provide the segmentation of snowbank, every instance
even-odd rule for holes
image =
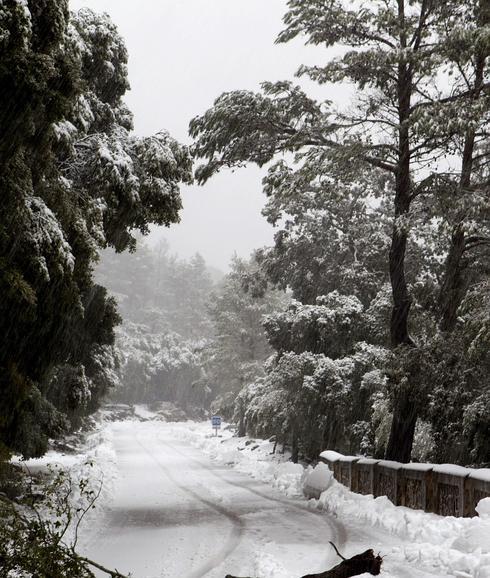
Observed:
[[[320,462],[315,468],[309,468],[304,479],[303,490],[304,495],[310,498],[319,498],[324,491],[328,489],[334,480],[333,473],[326,464]]]
[[[448,575],[490,578],[490,518],[484,517],[465,518],[445,517],[394,505],[384,496],[376,498],[353,493],[333,479],[329,488],[323,492],[320,498],[314,505],[342,519],[357,520],[403,539],[406,544],[400,551],[408,561],[420,560],[424,566],[443,569]]]
[[[480,517],[481,518],[485,520],[490,520],[490,497],[489,497],[482,499],[479,503],[476,508],[476,510]]]

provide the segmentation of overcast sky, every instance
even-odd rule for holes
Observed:
[[[135,116],[135,129],[140,134],[152,134],[163,128],[183,142],[189,142],[187,131],[189,120],[205,111],[223,91],[238,89],[258,89],[260,81],[292,78],[300,63],[318,63],[324,54],[319,48],[305,47],[299,42],[274,46],[274,40],[281,29],[286,0],[137,0],[70,0],[73,10],[84,6],[109,13],[126,41],[130,56],[129,75],[132,88],[126,99]],[[168,239],[173,250],[185,258],[199,251],[211,265],[225,270],[234,251],[245,257],[255,248],[272,243],[273,230],[261,215],[264,198],[261,191],[261,172],[255,167],[219,174],[204,187],[187,187],[183,189],[184,208],[181,223],[168,229],[156,229],[149,238],[153,244],[162,235]]]

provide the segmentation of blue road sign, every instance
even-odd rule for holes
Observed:
[[[213,428],[220,428],[221,426],[221,417],[219,416],[213,416],[211,422],[212,420],[212,424]]]

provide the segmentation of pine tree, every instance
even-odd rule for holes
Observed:
[[[461,131],[461,123],[447,123],[443,112],[454,107],[464,111],[465,122],[478,124],[486,104],[489,83],[483,80],[479,89],[454,90],[454,85],[448,81],[446,90],[440,90],[440,77],[445,74],[447,60],[462,46],[458,39],[461,28],[448,35],[446,26],[463,10],[473,25],[465,34],[464,43],[483,50],[489,39],[484,19],[475,19],[480,2],[421,0],[409,2],[405,0],[373,1],[360,7],[338,0],[290,0],[285,18],[286,29],[279,36],[278,42],[287,42],[299,36],[305,37],[308,43],[328,47],[341,46],[343,53],[323,66],[302,66],[298,74],[320,84],[348,81],[357,87],[356,107],[338,112],[328,102],[317,103],[291,82],[264,83],[260,94],[243,91],[226,93],[217,99],[213,108],[191,122],[190,133],[196,140],[194,152],[206,161],[195,173],[202,184],[223,167],[239,166],[247,161],[263,166],[279,153],[292,152],[318,159],[332,176],[344,182],[355,175],[363,165],[385,172],[393,211],[391,242],[388,265],[393,303],[390,325],[391,345],[403,357],[405,349],[415,347],[409,323],[413,300],[407,279],[406,256],[415,199],[422,195],[431,195],[441,179],[440,162],[444,155],[454,150],[452,144]],[[420,404],[416,384],[402,379],[394,388],[394,412],[387,458],[409,461]]]

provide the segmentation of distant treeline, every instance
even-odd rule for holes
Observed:
[[[262,324],[263,316],[277,309],[285,298],[282,292],[272,291],[261,297],[252,296],[243,289],[242,278],[252,273],[253,265],[237,258],[232,261],[230,274],[224,275],[207,267],[202,257],[197,254],[189,260],[180,259],[170,253],[168,246],[163,242],[153,250],[142,244],[134,254],[120,254],[105,251],[97,271],[97,277],[116,299],[124,321],[117,333],[116,347],[119,364],[119,383],[111,395],[112,399],[129,403],[138,402],[171,401],[179,403],[183,409],[209,411],[212,406],[232,418],[235,398],[244,386],[264,373],[263,362],[273,353],[266,340]]]

